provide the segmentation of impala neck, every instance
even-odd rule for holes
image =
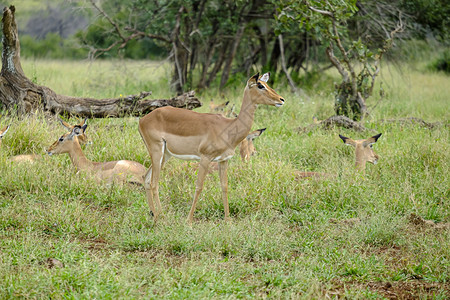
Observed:
[[[357,170],[363,172],[361,173],[365,173],[366,163],[366,161],[364,160],[358,160],[357,158],[355,165],[355,166]]]
[[[73,142],[73,147],[70,149],[69,154],[71,160],[75,167],[79,170],[88,169],[92,168],[93,164],[93,162],[87,159],[83,152],[79,143],[76,139]]]
[[[234,121],[232,127],[231,125],[228,132],[230,132],[229,136],[231,140],[231,144],[236,146],[245,138],[246,138],[251,129],[254,119],[254,115],[258,104],[253,103],[249,91],[247,87],[244,92],[243,100],[239,115]]]

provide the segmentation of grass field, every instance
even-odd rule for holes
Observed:
[[[76,174],[67,155],[45,156],[43,151],[66,131],[54,118],[41,113],[20,119],[4,113],[0,119],[0,126],[12,125],[3,139],[0,159],[0,298],[89,298],[106,299],[129,298],[305,298],[322,299],[347,297],[353,299],[401,298],[406,299],[448,299],[450,295],[450,230],[446,225],[450,222],[449,185],[449,77],[442,74],[424,72],[419,68],[396,68],[385,65],[380,78],[386,95],[363,124],[372,131],[360,133],[340,128],[329,130],[316,129],[299,135],[294,128],[310,124],[313,115],[323,119],[333,114],[333,97],[329,89],[308,90],[310,100],[305,100],[279,85],[270,83],[287,101],[283,108],[258,107],[253,129],[268,128],[255,142],[258,152],[248,165],[242,165],[237,154],[231,161],[229,169],[229,198],[232,223],[223,223],[223,209],[218,174],[208,175],[192,228],[185,224],[195,186],[196,173],[185,162],[173,159],[166,164],[160,183],[160,194],[165,216],[155,225],[150,215],[143,188],[134,186],[102,186],[89,178]],[[23,61],[26,74],[36,82],[53,88],[57,93],[77,96],[110,97],[151,90],[155,99],[173,96],[167,88],[170,70],[165,63],[133,62],[94,62]],[[138,117],[119,119],[94,119],[88,121],[87,134],[94,144],[83,147],[87,157],[95,161],[125,159],[134,160],[149,166],[150,159],[137,130]],[[374,147],[380,158],[378,165],[368,165],[365,176],[355,173],[353,149],[344,145],[337,134],[358,138],[366,138],[379,132],[383,134]],[[210,90],[197,94],[205,105],[197,111],[207,112],[210,99],[220,103],[226,99],[239,107],[245,82],[222,91]],[[319,180],[295,181],[294,170],[334,173],[336,177]],[[381,122],[384,119],[398,119],[416,117],[441,124],[432,129],[417,125]],[[38,153],[44,157],[34,164],[14,164],[6,160],[10,155]],[[431,220],[432,224],[423,224],[412,216]],[[372,108],[380,98],[375,95],[368,103]]]

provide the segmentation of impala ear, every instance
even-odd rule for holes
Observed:
[[[266,129],[267,128],[262,128],[264,129],[259,129],[254,131],[247,135],[247,140],[253,140],[261,135]]]
[[[78,124],[81,126],[83,126],[87,124],[87,122],[88,118],[86,118],[80,123]]]
[[[363,144],[365,146],[373,144],[376,142],[377,142],[378,138],[383,134],[380,133],[367,139]]]
[[[1,133],[0,134],[0,138],[2,138],[5,133],[9,130],[10,126],[11,125],[8,125],[0,131]]]
[[[63,126],[67,129],[70,130],[72,130],[72,126],[66,122],[62,120],[62,119],[58,117],[57,120],[58,118],[58,120],[61,124]]]
[[[256,84],[259,78],[259,72],[253,76],[248,80],[248,84],[250,87],[255,84]]]
[[[68,137],[68,139],[72,140],[74,136],[78,136],[84,133],[85,130],[87,126],[87,124],[86,124],[82,126],[82,127],[78,125],[75,125],[70,133]]]
[[[346,145],[356,146],[356,144],[354,140],[350,138],[343,136],[339,134],[339,136],[343,141]]]
[[[377,142],[378,138],[383,134],[381,133],[380,133],[376,135],[371,137],[371,138],[367,139],[369,140],[372,141],[374,142],[372,143]]]
[[[259,78],[259,80],[267,83],[270,77],[270,72],[268,72],[264,74]]]

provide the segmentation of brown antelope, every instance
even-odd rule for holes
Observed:
[[[241,161],[245,162],[249,161],[251,156],[255,155],[257,152],[255,147],[253,141],[263,133],[266,129],[267,128],[263,128],[254,131],[247,135],[247,136],[244,140],[243,139],[239,145],[239,146]]]
[[[252,132],[239,144],[241,162],[249,162],[250,158],[257,153],[256,149],[254,145],[253,141],[263,133],[266,129],[267,128],[262,128],[264,129],[259,129]],[[218,163],[216,162],[211,162],[208,172],[208,174],[210,174],[216,171],[218,171]],[[190,166],[194,169],[198,169],[200,163],[196,163]]]
[[[381,133],[368,139],[354,141],[356,140],[339,135],[345,144],[353,146],[356,148],[355,150],[356,161],[355,165],[357,170],[365,172],[365,168],[366,162],[376,164],[379,158],[379,156],[373,151],[372,146],[378,139],[381,135]],[[301,180],[307,178],[312,178],[319,179],[324,178],[335,177],[336,175],[334,174],[318,172],[310,172],[294,171],[294,175],[296,180]]]
[[[42,156],[38,154],[21,154],[23,155],[18,155],[7,158],[9,159],[7,160],[20,163],[22,162],[33,163],[42,158]],[[69,131],[73,129],[75,125],[71,125],[64,121],[58,118],[58,119],[63,126],[69,130]],[[87,143],[87,137],[85,133],[82,133],[78,138],[79,142],[82,143]],[[86,124],[87,118],[78,124],[78,126],[82,126]]]
[[[144,185],[149,206],[156,221],[161,211],[161,206],[159,196],[158,187],[160,172],[167,160],[172,156],[186,160],[199,160],[200,166],[198,172],[195,192],[192,205],[187,220],[191,224],[198,199],[203,188],[203,184],[211,162],[218,162],[225,216],[225,220],[229,220],[227,168],[229,159],[234,155],[235,149],[241,141],[245,139],[249,133],[254,119],[254,114],[258,104],[269,105],[279,107],[284,104],[284,99],[266,84],[271,74],[267,73],[259,77],[259,73],[248,79],[244,92],[241,109],[237,118],[229,119],[219,114],[199,113],[179,108],[167,107],[158,108],[139,120],[139,131],[151,157],[152,165],[145,176],[145,181]]]
[[[224,112],[225,109],[229,103],[229,101],[224,102],[224,103],[219,104],[215,104],[212,99],[209,105],[210,112]]]
[[[84,126],[75,125],[71,131],[62,136],[47,149],[48,155],[68,153],[73,164],[78,171],[84,171],[93,175],[96,179],[100,181],[124,183],[126,182],[143,184],[143,177],[147,169],[139,163],[132,161],[124,160],[105,162],[94,162],[87,159],[82,150],[77,138],[84,134],[87,124],[82,125]]]
[[[346,145],[350,145],[355,147],[355,165],[356,169],[360,171],[365,172],[365,167],[367,162],[374,164],[376,164],[379,158],[379,156],[373,151],[372,146],[378,139],[382,135],[380,133],[367,139],[356,140],[340,135],[339,136],[343,141]]]
[[[59,118],[58,119],[61,125],[67,129],[68,131],[72,131],[75,126],[83,127],[86,123],[88,118],[86,118],[78,124],[76,125],[72,125],[66,122]],[[88,141],[88,138],[85,132],[83,130],[83,133],[78,136],[77,137],[79,143],[82,144],[88,144],[92,143]]]

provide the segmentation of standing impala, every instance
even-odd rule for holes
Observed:
[[[194,198],[187,220],[190,225],[193,220],[193,216],[199,196],[202,190],[205,177],[208,171],[209,166],[212,161],[218,162],[225,216],[225,220],[229,220],[227,167],[228,161],[233,155],[238,144],[249,134],[254,118],[254,114],[258,104],[270,105],[278,107],[284,105],[284,99],[266,84],[271,74],[267,73],[259,77],[259,73],[249,79],[244,90],[243,100],[240,112],[237,118],[229,119],[218,114],[200,113],[178,108],[168,107],[157,108],[139,120],[139,131],[151,157],[152,165],[145,176],[144,186],[146,191],[149,206],[156,220],[161,211],[158,187],[160,172],[165,163],[172,156],[186,160],[199,160],[199,167]]]

